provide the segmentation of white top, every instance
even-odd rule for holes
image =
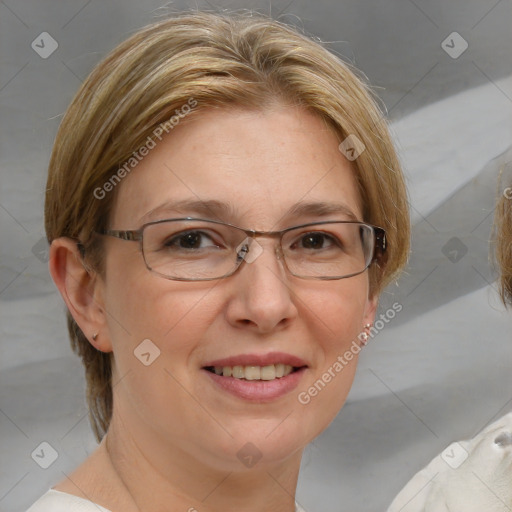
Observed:
[[[26,512],[111,512],[111,511],[94,503],[89,500],[84,499],[77,496],[51,489],[45,494],[30,507]]]
[[[52,489],[51,489],[45,494],[28,509],[27,512],[108,512],[112,512],[96,504],[88,500],[66,493]],[[296,505],[296,512],[306,512],[298,505]]]

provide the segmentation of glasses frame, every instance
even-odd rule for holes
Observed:
[[[138,230],[120,230],[106,229],[95,234],[109,236],[126,241],[138,241],[145,265],[149,271],[166,279],[177,281],[210,281],[227,278],[235,274],[245,261],[243,257],[233,271],[219,277],[209,278],[180,278],[167,276],[151,268],[145,258],[143,242],[143,231],[149,226],[174,221],[197,221],[226,226],[236,229],[244,233],[248,238],[255,239],[261,237],[279,239],[279,246],[278,259],[282,256],[283,265],[292,276],[304,279],[327,280],[339,280],[355,276],[364,272],[374,263],[381,264],[385,263],[387,246],[386,232],[383,228],[360,221],[319,221],[293,226],[277,231],[261,231],[242,228],[233,224],[216,220],[191,217],[184,217],[180,218],[171,218],[158,220],[145,223]],[[364,269],[358,272],[343,276],[326,277],[322,276],[302,276],[291,272],[287,265],[282,246],[282,238],[288,232],[297,229],[327,224],[350,224],[363,225],[371,228],[374,235],[374,244],[372,257]]]

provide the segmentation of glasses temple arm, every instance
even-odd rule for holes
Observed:
[[[140,241],[142,238],[142,234],[140,230],[110,230],[106,229],[99,233],[103,235],[112,236],[123,240],[132,241]]]

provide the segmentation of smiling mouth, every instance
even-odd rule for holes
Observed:
[[[306,366],[296,367],[280,363],[278,364],[274,364],[262,366],[246,365],[248,366],[206,366],[204,369],[219,376],[226,377],[230,377],[242,380],[255,381],[259,380],[264,381],[269,381],[282,378],[302,369]]]

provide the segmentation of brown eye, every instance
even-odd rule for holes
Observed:
[[[316,234],[309,234],[303,237],[301,241],[302,243],[302,247],[310,249],[316,249],[324,247],[325,238],[323,235],[315,233]]]
[[[330,248],[334,246],[340,246],[339,242],[334,237],[322,232],[311,232],[302,235],[293,245],[293,249],[301,249],[316,250]]]
[[[210,236],[203,232],[199,231],[188,231],[171,236],[166,239],[164,246],[175,249],[202,249],[210,247],[218,247],[218,244],[215,243]]]
[[[185,248],[197,248],[201,246],[201,241],[202,235],[197,232],[192,232],[179,237],[178,242],[178,246]]]

